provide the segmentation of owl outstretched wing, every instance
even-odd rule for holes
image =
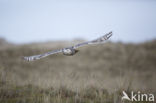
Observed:
[[[75,49],[82,46],[90,44],[97,44],[102,43],[107,40],[112,36],[112,32],[110,32],[101,37],[97,39],[90,41],[81,43],[71,47],[67,47],[70,48]],[[54,54],[58,53],[63,52],[63,49],[59,49],[61,50],[54,50],[43,54],[31,56],[23,57],[24,60],[28,61],[32,61],[40,59],[48,56]]]
[[[90,44],[98,44],[102,43],[107,40],[112,36],[112,31],[108,33],[101,37],[94,40],[81,43],[74,46],[72,47],[75,49],[80,47],[83,46]]]
[[[46,57],[50,55],[62,52],[62,49],[58,50],[54,50],[43,54],[31,56],[23,57],[24,60],[28,61],[32,61]]]

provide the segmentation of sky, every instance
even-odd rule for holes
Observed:
[[[111,39],[112,41],[131,42],[137,43],[146,41],[156,39],[156,0],[0,0],[0,37],[14,43],[20,43],[41,42],[61,40],[70,40],[82,38],[87,40],[91,40],[103,35],[109,31],[113,31],[113,36]]]

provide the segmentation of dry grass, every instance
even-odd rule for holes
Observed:
[[[65,46],[70,45],[70,43],[64,42],[46,43],[42,43],[42,45],[34,44],[13,46],[9,46],[6,48],[0,49],[0,102],[13,103],[26,103],[30,102],[43,103],[52,103],[50,102],[59,103],[107,103],[120,102],[121,90],[131,91],[130,90],[156,93],[156,74],[156,54],[156,41],[153,41],[140,44],[133,44],[113,43],[109,42],[104,44],[90,46],[86,47],[82,47],[79,53],[73,56],[67,57],[60,54],[51,56],[37,61],[32,62],[28,62],[21,60],[22,56],[37,54],[43,53],[48,51],[58,49]],[[117,96],[114,102],[114,92]]]

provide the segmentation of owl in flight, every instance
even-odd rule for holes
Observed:
[[[32,61],[40,59],[44,57],[46,57],[53,54],[59,53],[63,53],[64,55],[71,56],[77,53],[79,50],[76,49],[82,46],[93,44],[98,44],[102,43],[107,40],[112,36],[112,32],[110,32],[101,37],[94,40],[81,43],[78,44],[70,47],[65,48],[58,50],[54,50],[43,54],[31,56],[25,57],[22,58],[27,61]]]

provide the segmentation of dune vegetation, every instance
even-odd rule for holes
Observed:
[[[135,44],[129,43],[125,43],[117,42],[119,43],[108,42],[104,44],[88,46],[82,47],[76,55],[72,56],[65,56],[61,54],[52,55],[46,58],[37,61],[29,62],[22,60],[22,56],[27,56],[39,54],[71,45],[78,42],[72,42],[72,43],[65,41],[55,42],[39,43],[25,44],[21,45],[17,45],[5,42],[1,39],[0,46],[0,103],[124,103],[131,103],[128,101],[121,101],[122,92],[123,90],[128,92],[132,91],[139,91],[147,93],[152,93],[156,94],[156,40],[150,41],[143,43]],[[139,103],[150,103],[148,102],[136,102]]]

